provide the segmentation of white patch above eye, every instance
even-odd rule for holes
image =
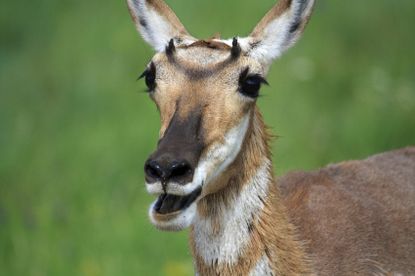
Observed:
[[[221,211],[219,218],[220,230],[218,234],[214,233],[212,227],[213,222],[209,219],[203,219],[196,215],[193,225],[194,229],[194,238],[197,252],[203,259],[207,265],[213,265],[216,261],[220,264],[235,264],[250,240],[250,235],[249,226],[252,222],[252,218],[257,218],[264,206],[262,199],[266,197],[268,190],[269,181],[272,179],[269,173],[271,164],[268,160],[264,163],[249,182],[243,185],[242,191],[234,198],[232,203],[228,207],[222,206]]]

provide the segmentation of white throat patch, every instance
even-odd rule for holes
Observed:
[[[213,145],[209,152],[200,160],[195,172],[192,182],[185,185],[174,183],[169,183],[167,186],[167,193],[177,195],[188,195],[190,194],[203,185],[208,185],[225,170],[235,159],[240,151],[249,123],[250,115],[246,114],[241,120],[239,124],[226,133],[223,144]],[[198,200],[196,200],[185,210],[172,220],[164,221],[159,221],[154,213],[155,202],[150,206],[149,215],[151,222],[158,228],[162,230],[173,231],[181,230],[190,226],[196,214],[196,207]],[[150,184],[146,183],[147,190],[150,194],[159,195],[164,193],[163,188],[160,182]]]
[[[250,235],[249,226],[253,220],[264,207],[263,201],[259,198],[265,198],[268,192],[268,186],[271,178],[269,172],[270,162],[266,161],[258,170],[251,180],[245,184],[241,192],[233,200],[233,202],[228,209],[223,209],[220,215],[220,230],[218,234],[213,233],[212,222],[210,219],[202,219],[197,214],[193,224],[195,244],[197,252],[203,259],[207,265],[213,265],[216,261],[220,264],[235,264],[244,249],[250,240]]]

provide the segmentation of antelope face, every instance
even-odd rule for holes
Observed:
[[[161,228],[171,229],[172,221],[179,221],[179,226],[173,224],[173,229],[179,229],[189,224],[197,201],[200,197],[218,190],[213,183],[237,156],[249,124],[251,112],[261,84],[265,81],[263,77],[264,69],[259,63],[248,57],[241,57],[236,60],[231,54],[231,48],[224,43],[222,48],[208,48],[203,43],[183,48],[177,47],[172,55],[161,53],[155,56],[146,69],[145,75],[149,89],[150,96],[156,104],[161,114],[160,140],[156,151],[150,156],[145,165],[147,191],[160,196],[150,209],[150,216],[155,224]]]
[[[271,61],[278,56],[298,39],[307,21],[312,9],[313,1],[299,1],[283,0],[270,11],[247,38],[235,38],[231,40],[212,39],[207,41],[196,39],[190,36],[178,19],[166,4],[160,0],[128,0],[129,9],[138,29],[146,41],[154,47],[158,52],[149,63],[142,76],[147,84],[150,97],[157,105],[161,118],[160,138],[157,149],[147,160],[145,165],[146,185],[148,192],[157,196],[156,201],[150,207],[149,216],[155,226],[163,230],[180,230],[187,227],[191,224],[196,213],[196,207],[198,200],[223,188],[224,181],[218,181],[239,154],[251,121],[252,115],[261,84],[266,83],[265,76]]]

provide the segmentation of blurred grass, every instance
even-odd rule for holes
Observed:
[[[146,213],[152,198],[146,195],[143,183],[143,162],[155,146],[159,123],[156,109],[142,92],[144,85],[134,81],[152,55],[152,50],[138,38],[123,1],[104,2],[100,1],[39,0],[35,1],[9,1],[0,3],[0,275],[86,275],[192,275],[192,263],[187,244],[187,233],[160,233],[149,224]],[[415,140],[415,39],[413,34],[415,2],[410,0],[388,1],[336,1],[320,0],[304,37],[297,46],[273,66],[268,79],[272,86],[264,88],[259,103],[267,122],[280,137],[272,146],[278,175],[293,169],[310,169],[345,159],[362,158],[370,154],[413,144]],[[236,1],[169,0],[172,6],[192,34],[206,38],[219,31],[223,36],[246,35],[274,1]]]

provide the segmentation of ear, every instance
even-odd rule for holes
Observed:
[[[171,39],[175,39],[177,41],[182,41],[186,39],[191,39],[191,37],[175,14],[163,0],[127,0],[129,10],[137,29],[141,34],[145,41],[151,45],[155,50],[160,52],[165,50],[166,47]]]
[[[312,12],[315,0],[280,0],[265,16],[258,24],[247,39],[249,41],[248,48],[249,55],[259,60],[260,62],[268,65],[275,59],[279,57],[297,41],[301,36],[308,22]]]

